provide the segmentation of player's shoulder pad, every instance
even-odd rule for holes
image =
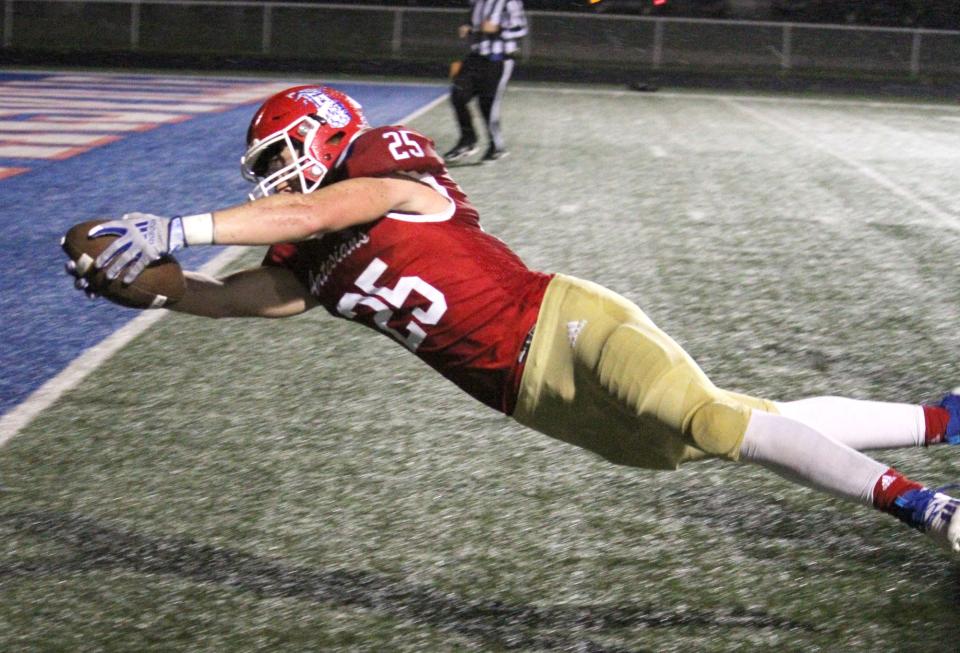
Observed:
[[[445,168],[444,161],[436,151],[434,142],[426,136],[416,131],[400,125],[390,125],[371,129],[364,132],[355,140],[344,163],[347,177],[381,176],[397,172],[411,172],[435,174],[443,172]]]

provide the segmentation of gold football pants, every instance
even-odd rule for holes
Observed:
[[[549,284],[532,339],[513,417],[520,423],[548,435],[595,452],[614,463],[653,469],[674,469],[681,463],[710,456],[736,460],[752,409],[776,412],[771,402],[716,388],[690,356],[632,302],[597,284],[558,274]]]

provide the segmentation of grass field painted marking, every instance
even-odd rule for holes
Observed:
[[[29,168],[17,167],[0,167],[0,179],[2,179],[20,174],[29,170]]]
[[[88,134],[73,132],[65,132],[60,131],[52,133],[18,133],[3,137],[8,143],[37,144],[48,144],[80,146],[92,146],[105,144],[101,139],[105,138],[115,140],[119,137],[111,136],[105,137],[101,134]]]
[[[427,104],[398,121],[400,123],[404,123],[411,122],[441,103],[447,101],[449,96],[448,94],[444,94]]]
[[[108,122],[104,119],[97,120],[67,121],[62,119],[20,121],[14,120],[0,120],[0,132],[11,134],[18,132],[26,132],[31,133],[41,130],[47,135],[58,133],[75,131],[96,132],[135,131],[142,128],[137,124],[125,124],[114,121]],[[14,138],[14,135],[7,138]],[[12,114],[17,112],[8,112]]]
[[[74,82],[68,74],[56,78],[57,82],[30,80],[0,80],[2,95],[0,102],[0,116],[18,119],[0,121],[0,158],[19,159],[65,159],[122,138],[126,132],[153,129],[163,123],[174,123],[188,120],[198,115],[224,111],[230,108],[268,96],[283,89],[285,85],[275,82],[216,82],[187,87],[178,87],[176,92],[161,83],[154,88],[157,78],[132,78],[104,87],[83,77]],[[84,115],[84,123],[93,125],[92,134],[84,134],[85,128],[74,118],[77,111]],[[101,132],[115,121],[117,126],[113,135],[104,137]],[[72,131],[66,133],[57,123],[72,123]]]
[[[127,120],[136,115],[160,115],[178,117],[184,113],[209,113],[221,110],[223,105],[215,105],[192,102],[181,103],[141,102],[135,104],[102,100],[73,100],[66,102],[49,98],[13,98],[4,96],[0,98],[0,108],[5,109],[5,115],[15,115],[42,112],[52,115],[67,116],[78,113],[87,115],[94,111],[102,114],[106,112],[117,113],[127,116]]]
[[[106,360],[164,316],[166,311],[146,311],[96,345],[86,350],[66,368],[35,391],[25,400],[0,418],[0,447],[4,446],[40,413],[54,403],[64,394],[75,387]],[[247,250],[243,247],[234,247],[224,251],[201,268],[200,272],[209,275],[215,275]],[[442,95],[398,121],[402,123],[410,122],[446,100],[448,96]]]
[[[4,445],[41,412],[50,406],[61,396],[75,387],[106,360],[160,319],[166,315],[166,311],[145,311],[99,343],[86,350],[66,368],[35,391],[23,402],[0,418],[0,448]],[[245,252],[247,248],[241,247],[234,247],[226,250],[210,261],[199,270],[204,274],[215,275]]]
[[[100,100],[129,102],[134,101],[152,101],[172,104],[178,102],[194,102],[206,107],[208,111],[217,110],[219,105],[245,103],[283,90],[287,86],[276,82],[262,83],[257,82],[226,86],[221,84],[201,85],[198,92],[192,88],[183,93],[172,93],[168,89],[150,90],[148,77],[132,85],[129,89],[111,90],[88,86],[72,88],[59,84],[51,88],[32,83],[21,87],[12,82],[1,83],[6,99],[25,98],[32,100],[46,98],[66,102],[76,99],[93,98]]]
[[[906,201],[937,220],[940,224],[960,231],[960,217],[942,210],[930,202],[919,197],[909,190],[871,167],[838,151],[817,138],[806,136],[802,127],[784,116],[771,117],[734,99],[726,98],[724,103],[756,120],[814,148],[836,159],[887,190],[892,194]]]
[[[517,84],[515,88],[512,84],[511,91],[546,93],[552,95],[582,95],[616,97],[634,97],[639,100],[678,99],[704,100],[715,101],[720,100],[760,102],[783,104],[792,104],[839,107],[839,106],[931,110],[960,113],[960,105],[930,102],[920,103],[897,101],[863,100],[836,98],[808,98],[777,95],[746,95],[688,92],[660,91],[656,93],[639,93],[630,90],[582,88],[556,88]],[[947,119],[960,120],[960,117]]]

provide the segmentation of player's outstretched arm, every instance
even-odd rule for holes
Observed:
[[[171,309],[178,312],[213,318],[236,317],[254,317],[277,318],[296,315],[319,305],[304,286],[289,269],[277,267],[259,267],[241,271],[222,278],[215,278],[195,272],[185,272],[186,293]]]
[[[430,187],[406,177],[393,176],[389,177],[366,177],[344,180],[308,194],[294,193],[280,193],[214,213],[213,239],[216,244],[262,245],[299,241],[323,234],[374,221],[390,211],[400,211],[425,214],[441,212],[448,207],[449,201]]]
[[[109,234],[118,237],[95,261],[96,268],[105,270],[109,279],[123,277],[124,283],[130,283],[153,261],[187,246],[210,245],[268,245],[306,240],[322,234],[373,221],[391,211],[418,213],[442,212],[450,201],[431,188],[407,177],[357,177],[336,183],[308,194],[283,192],[237,206],[210,213],[171,218],[139,213],[128,214],[125,219],[106,222],[94,228],[89,235],[93,237]]]

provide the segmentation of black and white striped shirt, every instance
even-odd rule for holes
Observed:
[[[500,57],[512,55],[518,48],[518,42],[528,31],[522,0],[471,0],[471,28],[472,32],[471,51],[486,57]],[[487,20],[500,25],[500,32],[493,34],[482,34],[482,26]]]

